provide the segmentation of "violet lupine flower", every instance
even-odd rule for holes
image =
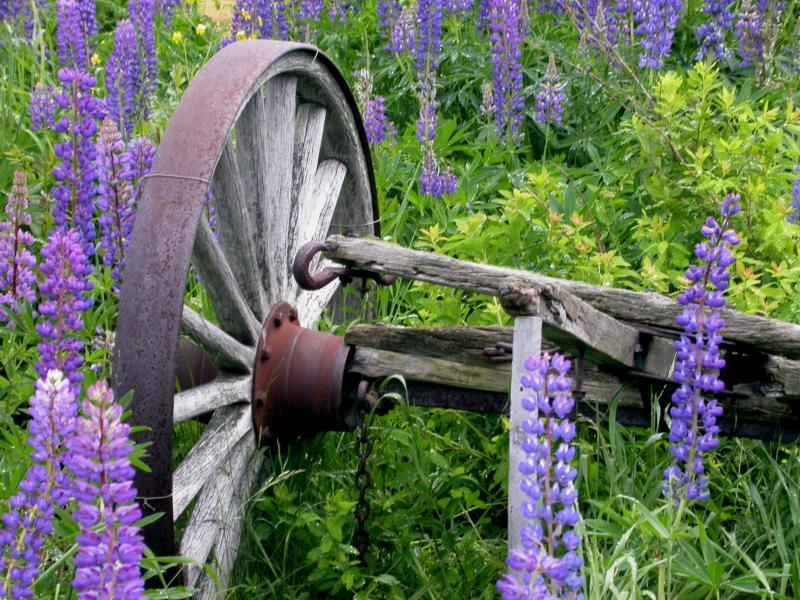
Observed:
[[[8,321],[5,306],[12,312],[19,312],[19,301],[26,300],[32,304],[35,300],[35,293],[33,287],[36,279],[33,270],[36,264],[36,259],[29,249],[33,244],[34,238],[30,233],[22,228],[31,226],[31,217],[28,213],[28,199],[27,176],[25,172],[15,172],[13,185],[5,209],[10,220],[0,222],[0,322]]]
[[[79,231],[83,240],[84,251],[87,256],[93,256],[96,233],[93,218],[96,190],[96,172],[95,168],[96,148],[93,139],[99,119],[103,118],[103,104],[91,94],[96,81],[93,76],[73,69],[61,69],[58,74],[63,90],[56,98],[56,103],[62,114],[53,127],[56,132],[65,136],[65,140],[55,145],[55,155],[63,161],[52,171],[58,184],[52,191],[55,202],[53,214],[56,225],[63,231],[73,227]]]
[[[698,39],[701,40],[701,45],[694,59],[698,61],[703,59],[710,49],[718,61],[725,56],[726,49],[725,42],[726,33],[732,28],[734,20],[733,5],[733,0],[706,0],[703,7],[703,11],[710,19],[699,26],[696,31]]]
[[[142,118],[147,118],[149,111],[150,100],[156,88],[158,74],[154,27],[154,0],[128,0],[130,18],[136,32],[140,61],[138,69],[139,82],[137,88],[139,105],[138,116]]]
[[[420,177],[419,178],[419,193],[430,196],[434,198],[439,198],[454,193],[457,188],[457,179],[448,168],[442,171],[434,154],[431,152],[423,154],[423,163]]]
[[[151,169],[156,149],[152,141],[148,138],[142,137],[132,139],[128,144],[127,149],[127,156],[125,163],[128,167],[129,171],[124,175],[131,183],[133,193],[133,205],[137,206],[141,196],[145,178]]]
[[[417,17],[419,30],[416,42],[415,54],[417,70],[421,74],[435,74],[438,70],[441,48],[443,0],[418,0]]]
[[[56,0],[56,40],[59,62],[62,68],[74,68],[86,72],[88,65],[88,42],[85,28],[82,19],[82,13],[78,0]]]
[[[99,29],[96,17],[96,1],[79,1],[79,8],[81,25],[85,39],[88,41],[88,38],[98,33]]]
[[[417,30],[417,21],[416,4],[412,2],[404,7],[391,27],[389,44],[387,46],[387,51],[399,54],[413,51],[415,47]]]
[[[59,370],[51,370],[35,382],[35,393],[30,399],[29,443],[32,447],[31,464],[17,494],[9,500],[9,512],[3,515],[0,527],[0,573],[6,573],[0,580],[0,597],[18,599],[32,597],[32,584],[38,574],[44,540],[51,532],[56,507],[65,505],[69,497],[71,484],[63,468],[65,440],[71,436],[75,426],[77,411],[77,403],[69,382]]]
[[[391,27],[402,11],[402,4],[397,0],[380,0],[376,8],[376,11],[379,17],[379,27],[382,29],[387,29]]]
[[[767,52],[773,45],[778,34],[781,14],[784,8],[784,2],[772,2],[768,0],[743,0],[737,16],[736,28],[737,42],[742,67],[747,67],[759,64],[763,61]]]
[[[92,269],[83,250],[81,237],[75,229],[65,231],[53,230],[41,252],[42,261],[39,268],[45,277],[39,288],[41,300],[38,306],[40,320],[35,329],[44,339],[38,346],[41,358],[35,367],[42,378],[52,369],[60,370],[72,384],[74,394],[79,394],[82,375],[78,369],[83,361],[81,354],[84,344],[75,336],[83,327],[82,315],[93,303],[87,293],[94,288],[88,277]]]
[[[323,7],[323,0],[300,0],[297,7],[296,17],[304,22],[314,22],[318,21],[322,13]]]
[[[576,434],[575,425],[568,419],[575,405],[570,392],[572,381],[567,375],[571,364],[557,352],[551,357],[547,354],[529,357],[524,363],[528,374],[521,377],[521,385],[532,392],[522,400],[523,407],[530,413],[521,426],[526,436],[522,446],[526,456],[517,468],[522,475],[521,489],[528,498],[519,509],[528,522],[521,530],[522,548],[512,549],[506,562],[511,571],[496,583],[504,600],[531,599],[536,598],[582,600],[583,577],[579,574],[584,562],[577,551],[582,538],[574,528],[581,518],[576,505],[578,496],[574,483],[578,471],[571,465],[576,451],[570,445]]]
[[[707,241],[697,244],[694,251],[701,264],[690,266],[686,273],[691,286],[679,296],[679,303],[685,307],[675,322],[685,330],[680,340],[675,343],[676,351],[675,380],[680,386],[672,395],[670,443],[670,451],[676,462],[664,471],[664,494],[678,501],[686,500],[704,502],[710,496],[703,461],[705,454],[717,447],[719,429],[715,422],[723,412],[713,395],[724,389],[724,384],[718,377],[726,361],[720,356],[721,332],[724,322],[718,311],[725,305],[724,293],[729,285],[728,267],[736,261],[730,249],[740,243],[730,224],[731,218],[740,212],[739,195],[731,193],[726,197],[721,206],[722,223],[709,216],[701,231]]]
[[[364,125],[368,142],[373,145],[377,145],[381,143],[389,136],[393,129],[385,114],[385,99],[381,96],[376,96],[366,101],[364,116]]]
[[[78,549],[73,587],[78,593],[78,600],[118,599],[133,600],[145,599],[144,586],[139,566],[145,546],[139,528],[133,525],[141,518],[140,506],[135,502],[136,490],[132,482],[134,471],[129,459],[133,446],[129,436],[130,426],[121,422],[122,409],[115,399],[105,380],[90,386],[82,406],[82,416],[77,419],[75,435],[67,442],[71,453],[69,467],[75,477],[73,488],[77,504],[72,516],[80,526],[80,531],[76,538]]]
[[[53,125],[56,105],[54,98],[55,91],[51,86],[46,87],[39,82],[35,87],[29,102],[29,111],[32,128],[35,132],[44,127],[49,127]]]
[[[255,0],[255,5],[257,9],[253,14],[260,18],[261,22],[261,37],[265,39],[275,39],[288,40],[290,29],[287,12],[287,3],[283,0]]]
[[[683,5],[682,0],[642,0],[642,6],[641,10],[636,11],[637,25],[635,32],[640,37],[642,50],[639,57],[639,66],[659,69],[663,67],[664,59],[669,55],[672,45],[674,31],[678,23]]]
[[[788,222],[796,224],[800,224],[800,165],[795,168],[798,175],[794,181],[791,194],[792,198],[790,205],[790,209],[793,209],[788,216]]]
[[[132,185],[127,176],[130,172],[127,149],[113,120],[106,118],[102,124],[97,143],[98,199],[97,204],[100,214],[98,221],[101,229],[100,252],[105,266],[111,267],[112,277],[118,282],[125,262],[125,255],[132,230],[135,216]]]
[[[494,83],[494,94],[495,120],[498,132],[510,142],[519,138],[524,120],[524,104],[521,63],[521,47],[523,35],[522,0],[490,0],[490,21],[489,25]]]
[[[165,24],[169,24],[171,22],[175,9],[179,5],[179,0],[157,0],[156,12],[163,15]]]
[[[346,23],[351,13],[357,13],[359,10],[359,6],[347,0],[332,0],[329,5],[327,13],[329,20],[332,22],[338,21],[342,23]]]
[[[451,13],[468,12],[473,6],[475,0],[444,0],[444,9]]]
[[[106,107],[109,116],[114,120],[118,127],[127,137],[131,135],[142,105],[138,101],[143,91],[139,87],[142,82],[141,78],[136,31],[133,24],[130,20],[125,19],[118,22],[114,32],[114,47],[108,59],[106,68],[105,83],[107,92]]]
[[[560,77],[556,67],[554,57],[551,55],[549,63],[536,95],[536,121],[541,124],[555,123],[560,124],[562,121],[566,97],[564,93],[564,85],[560,81]]]

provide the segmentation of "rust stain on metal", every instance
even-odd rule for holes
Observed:
[[[344,431],[352,429],[354,422],[354,406],[345,399],[342,393],[342,385],[352,347],[345,344],[342,337],[303,328],[299,325],[297,311],[285,301],[272,307],[265,320],[259,340],[259,347],[253,370],[252,409],[254,429],[261,442],[268,444],[278,440],[290,440],[297,437],[327,431]]]

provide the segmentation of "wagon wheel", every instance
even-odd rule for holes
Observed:
[[[146,183],[129,249],[121,294],[113,370],[117,395],[133,390],[132,423],[149,428],[136,441],[149,441],[149,473],[138,473],[136,483],[145,512],[165,514],[145,530],[146,543],[158,555],[182,554],[202,564],[212,558],[223,587],[236,553],[243,507],[262,462],[253,429],[252,392],[263,401],[265,371],[260,365],[269,363],[265,335],[274,341],[281,318],[311,327],[334,296],[338,283],[313,292],[300,290],[290,275],[291,260],[301,245],[337,232],[377,234],[375,185],[363,125],[346,83],[329,59],[310,46],[253,39],[226,47],[208,62],[186,90],[167,127]],[[220,374],[211,382],[176,393],[176,365],[180,334],[188,336],[213,359]],[[211,412],[205,431],[180,464],[173,468],[172,440],[174,424]],[[195,269],[214,310],[216,324],[183,304],[190,262]],[[214,594],[213,585],[198,566],[186,568],[186,584],[200,586],[203,596]],[[210,188],[218,214],[218,239],[202,209]],[[312,426],[318,430],[344,428],[348,419],[335,414],[329,423]],[[175,519],[193,507],[181,539],[176,541]],[[326,350],[346,359],[344,345]],[[282,422],[291,426],[293,413]]]

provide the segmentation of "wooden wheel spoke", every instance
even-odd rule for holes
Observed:
[[[229,453],[233,446],[253,428],[249,406],[228,406],[218,409],[204,432],[173,475],[173,511],[176,518],[183,512],[207,480]]]
[[[302,326],[307,327],[313,327],[340,287],[340,282],[337,280],[318,290],[299,290],[294,303],[298,311],[299,318]],[[335,266],[334,262],[327,259],[320,261],[318,266],[313,266],[311,271],[318,271],[330,266]]]
[[[206,562],[215,542],[229,527],[235,527],[238,535],[239,524],[233,521],[240,519],[239,511],[233,503],[234,493],[248,468],[256,443],[251,435],[238,440],[211,477],[205,482],[180,543],[181,555],[196,560],[199,564],[189,565],[186,571],[186,583],[189,587],[194,585],[202,569],[201,565]]]
[[[255,454],[251,460],[252,465],[247,467],[235,488],[231,505],[232,509],[228,519],[227,526],[221,529],[214,544],[214,569],[219,585],[219,589],[211,577],[204,570],[197,584],[200,590],[196,597],[200,600],[219,597],[220,593],[226,590],[231,570],[238,550],[243,521],[245,514],[245,508],[250,497],[258,474],[261,470],[264,459],[263,454]]]
[[[204,215],[200,221],[195,239],[192,257],[193,264],[198,272],[214,308],[216,316],[223,330],[239,340],[254,344],[259,335],[260,325],[250,309],[239,288],[230,266],[212,232],[207,219]]]
[[[246,373],[251,371],[254,358],[254,350],[242,344],[218,327],[201,316],[191,308],[184,305],[181,321],[181,332],[189,337],[213,359],[218,368],[235,372]]]
[[[216,168],[212,184],[212,189],[219,218],[219,228],[223,250],[233,273],[248,304],[259,320],[263,319],[266,309],[265,295],[258,273],[255,236],[253,225],[255,221],[251,199],[256,197],[254,190],[245,190],[241,180],[236,160],[230,142],[225,147]],[[247,110],[251,106],[259,106],[261,103],[249,102],[241,118],[249,123],[252,111]],[[239,144],[251,146],[253,141],[242,133],[236,136]],[[258,157],[258,153],[254,152],[252,157]]]
[[[312,220],[316,206],[322,202],[315,197],[314,190],[322,143],[327,110],[323,106],[313,103],[305,103],[298,106],[295,121],[295,136],[292,198],[293,202],[290,226],[289,258],[292,259],[300,245],[309,240],[308,234],[317,222]]]
[[[211,382],[177,393],[174,400],[173,417],[173,423],[179,423],[186,420],[231,404],[250,401],[252,381],[250,376],[239,376],[221,375]]]
[[[279,75],[269,80],[263,90],[263,118],[256,126],[263,132],[258,134],[259,143],[264,144],[262,169],[256,173],[242,174],[244,178],[250,177],[260,179],[259,189],[263,189],[263,194],[258,196],[254,200],[258,207],[255,231],[256,241],[261,244],[258,252],[259,268],[268,306],[284,299],[289,277],[288,262],[288,232],[291,214],[291,204],[295,115],[297,78],[290,75]]]

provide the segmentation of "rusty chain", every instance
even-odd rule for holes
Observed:
[[[356,472],[354,481],[359,493],[358,500],[354,513],[357,524],[353,534],[352,542],[362,563],[369,545],[369,534],[366,527],[366,522],[370,515],[371,509],[366,496],[367,490],[371,483],[371,477],[366,467],[367,461],[372,451],[372,441],[368,438],[366,416],[369,406],[366,396],[368,381],[363,381],[359,384],[358,391],[356,413],[359,435],[356,445],[356,453],[359,460],[359,466]]]

